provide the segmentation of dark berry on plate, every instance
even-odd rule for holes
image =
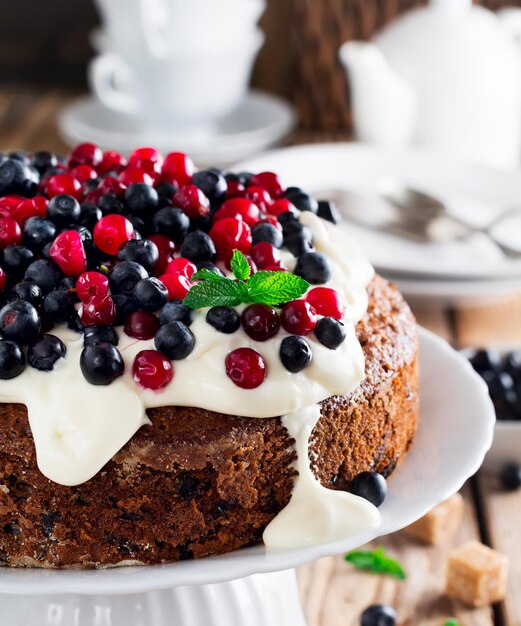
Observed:
[[[117,346],[119,341],[118,334],[112,326],[108,325],[100,325],[96,326],[88,326],[83,329],[84,339],[84,346],[100,343],[108,343]]]
[[[154,211],[158,204],[159,198],[158,194],[155,188],[144,183],[137,183],[129,186],[125,192],[125,200],[130,212],[137,214],[142,214]]]
[[[167,182],[163,182],[156,188],[157,194],[158,192],[159,199],[167,199],[171,202],[175,193],[178,191],[179,187],[177,184]]]
[[[317,213],[319,217],[334,224],[338,224],[341,220],[341,216],[334,202],[326,200],[322,200],[318,202],[318,213]]]
[[[59,284],[64,275],[56,264],[48,260],[41,259],[32,262],[27,268],[23,277],[27,280],[32,281],[39,285],[45,295],[46,294],[55,289]]]
[[[30,160],[26,152],[13,150],[13,151],[8,152],[7,157],[12,159],[17,160],[25,164],[29,164]]]
[[[225,370],[227,375],[235,385],[243,389],[253,389],[258,387],[265,381],[267,374],[267,366],[263,357],[256,351],[250,348],[245,347],[233,350],[226,356],[225,363]]]
[[[134,360],[132,368],[132,373],[134,381],[141,387],[147,389],[158,390],[162,389],[171,382],[174,372],[171,362],[160,352],[153,350],[143,350],[137,354]]]
[[[168,301],[168,291],[165,285],[156,277],[142,279],[142,280],[137,283],[134,289],[133,294],[134,299],[139,309],[150,312],[156,311],[163,307]]]
[[[211,262],[215,261],[217,255],[214,243],[207,233],[199,231],[195,231],[188,234],[182,244],[180,250],[181,256],[195,263],[206,262]]]
[[[203,170],[195,173],[192,177],[191,183],[199,188],[210,201],[213,204],[223,198],[227,190],[227,182],[222,172],[215,168]]]
[[[514,389],[515,385],[514,381],[508,372],[494,371],[490,370],[482,373],[483,380],[484,380],[488,387],[490,396],[493,400],[505,394],[506,392]]]
[[[303,190],[297,187],[290,187],[285,191],[284,196],[289,201],[300,211],[309,211],[316,214],[318,211],[318,203],[316,199],[303,191]]]
[[[269,243],[276,248],[281,248],[283,243],[283,236],[281,231],[273,225],[266,223],[262,223],[253,227],[252,232],[252,241],[253,245],[263,242]]]
[[[47,169],[54,168],[58,164],[58,160],[55,154],[47,151],[38,151],[33,154],[31,160],[31,165],[41,174],[45,173]]]
[[[110,272],[108,277],[109,281],[109,285],[112,292],[127,295],[131,295],[136,285],[139,281],[148,277],[148,273],[144,267],[138,263],[131,261],[121,261],[116,264]]]
[[[111,296],[103,296],[98,298],[94,298],[83,304],[81,312],[81,321],[85,326],[96,325],[110,325],[114,323],[116,314],[115,302]]]
[[[314,247],[311,241],[305,237],[302,233],[298,233],[285,237],[284,242],[284,246],[293,256],[298,257],[314,251]]]
[[[26,164],[16,159],[9,158],[0,165],[0,192],[5,195],[10,193],[19,194],[28,197],[32,197],[36,191],[36,181],[33,174]]]
[[[152,219],[153,226],[156,233],[167,236],[175,242],[179,242],[183,240],[188,233],[190,226],[190,221],[187,215],[180,209],[172,207],[164,207],[156,212]]]
[[[93,231],[94,241],[97,247],[104,252],[110,255],[115,256],[122,245],[135,237],[134,229],[130,221],[122,215],[112,214],[101,218],[95,226]]]
[[[361,616],[361,626],[396,626],[397,620],[396,611],[390,606],[377,604],[379,605],[372,605],[365,609]]]
[[[28,302],[22,300],[18,300],[7,304],[0,310],[0,332],[9,340],[11,340],[21,345],[26,345],[32,343],[37,337],[40,331],[41,325],[41,319],[35,307]]]
[[[131,296],[123,294],[113,294],[112,296],[116,309],[116,316],[114,322],[115,325],[120,326],[124,324],[129,315],[133,312],[137,310],[137,306],[134,300]]]
[[[333,317],[339,320],[343,318],[346,308],[346,304],[344,299],[339,292],[333,289],[325,287],[317,287],[310,290],[308,294],[305,297],[306,301],[312,305],[318,315],[329,316]]]
[[[190,326],[192,322],[192,310],[185,306],[181,300],[177,299],[178,300],[173,300],[164,305],[159,312],[159,322],[161,326],[173,321],[179,321],[188,326]]]
[[[329,349],[335,350],[346,340],[346,332],[344,324],[335,318],[331,317],[324,317],[317,321],[315,329],[315,335],[319,342]]]
[[[316,312],[313,306],[304,300],[295,300],[284,305],[280,315],[281,326],[289,333],[304,336],[309,334],[314,330],[317,321]]]
[[[217,306],[209,309],[206,315],[206,322],[216,329],[219,332],[226,334],[231,334],[235,332],[240,328],[241,322],[241,318],[238,312],[234,308],[225,306]]]
[[[56,234],[56,226],[52,221],[39,217],[31,217],[25,221],[23,232],[23,241],[26,246],[34,252],[38,252],[47,244],[53,241]]]
[[[84,332],[85,327],[78,314],[76,313],[72,318],[67,321],[67,327],[74,332],[80,334]]]
[[[296,232],[300,232],[304,226],[299,223],[299,217],[297,213],[290,211],[278,213],[277,219],[282,227],[284,235],[288,235],[293,234]]]
[[[159,322],[157,317],[153,313],[142,311],[135,311],[129,315],[124,325],[124,330],[127,335],[133,338],[144,340],[152,339],[159,328]]]
[[[291,336],[285,338],[281,343],[279,353],[280,358],[285,368],[292,373],[296,373],[301,371],[311,364],[312,358],[312,352],[309,344],[303,337]]]
[[[76,198],[69,195],[61,194],[53,197],[49,202],[47,209],[47,217],[59,227],[64,227],[79,220],[81,213],[81,208]]]
[[[224,276],[223,272],[220,269],[220,268],[213,263],[209,262],[199,262],[201,263],[197,263],[197,270],[205,269],[219,276]]]
[[[66,354],[66,348],[63,342],[56,336],[49,334],[45,334],[29,346],[27,358],[30,365],[34,368],[43,371],[52,371],[56,362]]]
[[[124,373],[124,362],[118,349],[113,345],[109,343],[97,343],[85,346],[82,351],[80,358],[80,367],[83,375],[88,382],[94,385],[108,385]]]
[[[100,220],[103,215],[101,211],[96,205],[88,203],[81,204],[81,210],[80,215],[78,219],[78,224],[82,225],[91,230],[93,229],[96,223]]]
[[[278,332],[280,328],[280,319],[275,309],[264,304],[251,304],[244,309],[241,316],[242,325],[247,335],[256,341],[265,341],[275,336]]]
[[[117,214],[122,215],[125,211],[125,205],[123,201],[120,197],[114,193],[107,193],[101,197],[98,203],[98,206],[102,213],[102,215],[107,216],[111,214]]]
[[[302,277],[303,279],[312,284],[322,284],[328,282],[332,276],[332,272],[326,256],[317,252],[309,252],[299,257],[296,265],[294,271],[295,274]]]
[[[14,286],[9,295],[8,301],[23,300],[28,302],[38,309],[40,308],[43,302],[43,296],[41,288],[35,283],[28,281],[21,281]]]
[[[487,370],[495,370],[499,368],[501,363],[501,359],[499,353],[495,350],[490,349],[486,350],[477,350],[474,355],[469,359],[474,369],[478,372],[483,372]]]
[[[90,299],[102,297],[108,294],[109,286],[109,280],[104,274],[94,271],[89,271],[81,274],[75,282],[75,288],[79,299],[83,302],[88,302]]]
[[[353,480],[351,486],[351,492],[356,495],[365,499],[372,503],[375,507],[379,507],[385,500],[387,493],[387,485],[384,477],[377,472],[365,471],[357,475]]]
[[[172,360],[178,360],[186,358],[193,350],[195,345],[195,337],[187,326],[179,321],[172,321],[160,327],[155,337],[155,348]]]
[[[158,248],[154,242],[148,239],[139,240],[133,239],[123,244],[117,254],[118,261],[133,261],[138,263],[144,267],[147,271],[151,271],[159,258],[159,252]]]
[[[508,353],[505,359],[505,369],[512,377],[518,384],[521,384],[521,350],[517,350]]]
[[[0,380],[8,380],[16,377],[24,371],[25,367],[25,357],[24,353],[18,344],[13,341],[8,340],[0,341]]]
[[[24,246],[18,245],[10,245],[5,248],[3,252],[3,258],[2,267],[8,275],[15,277],[19,277],[23,276],[26,270],[33,260],[34,256],[33,252]]]
[[[73,317],[75,313],[74,302],[74,298],[68,292],[64,291],[55,290],[45,296],[43,307],[46,319],[58,323],[65,322]]]
[[[503,469],[500,476],[503,487],[507,490],[511,491],[515,491],[521,487],[521,466],[517,463],[508,463]]]

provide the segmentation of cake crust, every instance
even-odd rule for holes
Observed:
[[[224,553],[259,541],[266,526],[289,501],[295,472],[292,465],[295,455],[290,440],[279,418],[261,419],[230,416],[191,407],[164,407],[147,411],[153,425],[142,427],[123,449],[90,481],[72,488],[53,483],[39,472],[26,409],[23,405],[0,404],[0,564],[11,566],[56,567],[103,567],[133,562],[151,564]],[[419,408],[416,329],[413,314],[395,287],[376,276],[369,288],[369,308],[356,330],[366,357],[366,379],[350,396],[334,396],[322,402],[322,415],[312,434],[310,449],[313,471],[325,487],[347,490],[354,475],[371,468],[388,476],[401,463],[415,436]]]

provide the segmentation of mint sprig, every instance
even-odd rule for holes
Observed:
[[[460,626],[460,623],[458,619],[454,618],[451,618],[446,620],[445,619],[444,626]]]
[[[299,276],[284,271],[261,271],[251,275],[251,269],[245,256],[239,251],[235,249],[230,265],[234,279],[224,277],[205,269],[200,270],[192,276],[192,280],[199,281],[190,289],[183,302],[189,308],[194,309],[218,306],[236,306],[242,303],[260,303],[272,306],[282,304],[300,297],[308,290],[310,284]]]
[[[345,555],[344,559],[353,565],[358,569],[371,572],[375,574],[387,575],[402,580],[406,578],[406,573],[402,566],[394,559],[387,556],[383,547],[379,547],[372,551],[353,551]]]

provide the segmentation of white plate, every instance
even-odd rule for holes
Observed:
[[[521,205],[521,173],[498,170],[416,150],[397,150],[373,147],[365,144],[350,143],[346,144],[323,144],[300,146],[274,151],[237,165],[235,169],[252,171],[273,170],[280,174],[287,185],[301,185],[311,193],[329,189],[339,189],[361,194],[369,212],[372,201],[378,202],[377,189],[383,178],[392,176],[411,186],[435,195],[445,202],[454,213],[476,225],[485,225],[496,215],[506,209]],[[369,256],[374,266],[383,273],[407,273],[418,278],[435,273],[447,280],[457,277],[470,279],[521,278],[521,259],[507,260],[489,238],[478,234],[464,241],[439,244],[418,243],[348,223],[347,227]]]
[[[267,553],[262,546],[239,550],[222,556],[152,567],[133,567],[105,570],[70,570],[56,571],[4,569],[0,571],[0,592],[27,595],[70,593],[89,594],[124,594],[158,590],[180,585],[200,585],[236,579],[254,574],[286,570],[309,561],[355,548],[378,536],[395,531],[411,523],[459,489],[467,478],[477,471],[492,440],[494,412],[485,384],[474,372],[466,359],[453,350],[444,340],[422,329],[420,337],[421,384],[421,420],[417,439],[403,464],[390,479],[388,497],[381,508],[382,524],[380,528],[341,541],[308,548]]]
[[[295,126],[296,118],[293,108],[285,101],[273,95],[258,91],[250,91],[240,106],[231,114],[219,122],[214,129],[206,131],[189,130],[147,129],[139,120],[115,112],[103,106],[93,97],[80,98],[65,108],[59,118],[59,129],[66,142],[71,145],[90,140],[105,149],[116,149],[126,154],[143,145],[152,145],[166,153],[175,150],[187,152],[200,164],[225,165],[264,150],[280,142]]]

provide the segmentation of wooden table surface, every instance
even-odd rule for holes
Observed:
[[[398,610],[400,624],[419,626],[441,625],[446,618],[457,617],[462,626],[521,626],[521,491],[507,494],[501,490],[497,478],[480,473],[466,484],[462,492],[466,502],[466,516],[458,534],[447,546],[432,548],[416,544],[399,533],[382,539],[374,545],[382,545],[405,566],[410,575],[404,582],[356,572],[339,557],[324,559],[300,568],[299,577],[303,604],[310,626],[356,626],[363,608],[372,603],[390,603]],[[511,565],[507,600],[491,608],[472,610],[443,596],[445,558],[449,547],[475,537],[510,556]],[[25,88],[0,88],[0,151],[18,149],[30,151],[46,148],[63,154],[67,149],[58,136],[56,122],[57,112],[74,94],[57,90],[37,90]],[[418,322],[449,340],[455,347],[482,346],[498,342],[521,343],[521,283],[519,297],[497,305],[464,310],[415,310]],[[339,139],[339,136],[318,136],[310,132],[292,137],[294,143],[301,142]]]

